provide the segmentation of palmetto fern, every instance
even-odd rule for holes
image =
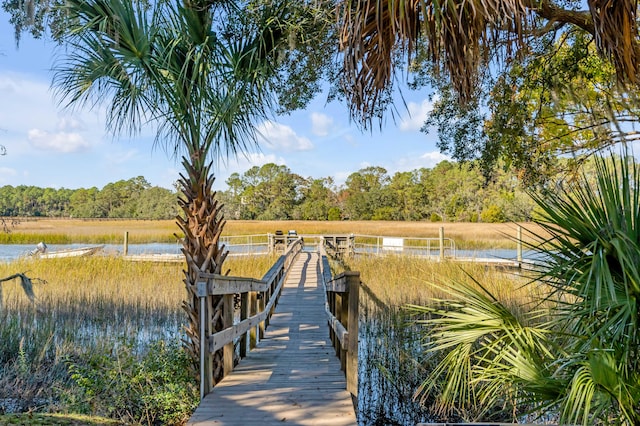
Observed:
[[[622,156],[596,159],[596,176],[593,185],[586,175],[556,192],[543,195],[532,194],[542,211],[539,223],[552,237],[540,238],[531,246],[545,261],[544,267],[534,276],[529,286],[544,286],[550,290],[540,308],[521,315],[515,315],[480,285],[457,283],[441,288],[451,295],[451,299],[439,301],[440,307],[412,307],[432,314],[431,319],[424,321],[431,350],[449,352],[418,392],[420,396],[436,390],[436,384],[443,383],[441,391],[441,408],[448,409],[454,404],[469,403],[471,398],[479,399],[487,407],[505,404],[511,397],[519,405],[538,410],[557,409],[562,423],[640,425],[640,317],[638,313],[640,289],[640,169],[625,149]]]

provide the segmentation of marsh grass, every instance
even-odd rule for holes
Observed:
[[[383,256],[357,256],[348,260],[345,268],[360,271],[362,284],[360,304],[361,322],[360,328],[359,409],[362,414],[362,425],[395,424],[412,424],[423,422],[460,421],[457,417],[439,418],[431,408],[432,401],[414,401],[414,394],[430,370],[435,367],[439,359],[424,349],[423,330],[415,321],[421,319],[405,307],[410,304],[427,305],[447,296],[443,290],[437,288],[450,280],[472,283],[474,279],[486,286],[497,298],[515,309],[531,309],[536,308],[542,294],[532,294],[530,287],[522,287],[528,279],[513,272],[477,264],[450,262],[434,262],[422,258],[387,255]]]
[[[131,345],[142,353],[150,345],[160,340],[178,344],[183,335],[182,326],[186,318],[180,306],[185,296],[182,264],[168,263],[132,262],[109,256],[57,259],[22,259],[7,263],[0,263],[0,277],[22,272],[45,281],[34,286],[35,303],[31,303],[16,280],[2,283],[2,298],[0,305],[0,398],[19,401],[19,410],[65,410],[66,405],[78,400],[76,393],[78,385],[72,381],[68,370],[69,362],[77,363],[96,354],[116,354],[118,348]],[[224,265],[234,275],[261,278],[274,261],[273,256],[230,258]]]
[[[438,238],[440,227],[444,227],[445,237],[453,239],[459,249],[513,248],[517,224],[507,223],[496,224],[476,223],[409,222],[393,221],[235,221],[227,221],[223,235],[244,235],[274,233],[277,229],[286,232],[293,228],[300,234],[349,234],[425,238]],[[41,241],[60,244],[73,243],[116,244],[122,243],[125,230],[129,233],[129,243],[165,242],[170,243],[177,241],[173,233],[178,233],[178,228],[174,220],[112,220],[29,218],[22,218],[13,228],[10,234],[0,234],[0,244],[35,244]],[[540,233],[540,226],[528,223],[524,227]]]

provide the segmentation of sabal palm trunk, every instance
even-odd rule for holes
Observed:
[[[189,319],[186,329],[188,338],[184,343],[195,364],[200,359],[200,315],[208,315],[205,319],[205,335],[209,335],[222,329],[223,308],[221,296],[210,298],[206,313],[200,312],[200,303],[196,293],[196,286],[201,272],[220,273],[227,253],[218,243],[225,223],[221,210],[222,205],[215,198],[216,192],[211,188],[215,180],[210,172],[210,165],[204,166],[194,165],[183,158],[183,164],[188,176],[180,175],[178,183],[181,194],[179,203],[182,213],[176,220],[185,237],[179,237],[183,246],[182,250],[187,260],[184,281],[187,292],[187,299],[182,303]],[[222,378],[222,351],[218,351],[213,358],[213,365],[206,365],[208,380],[212,379],[214,384]]]

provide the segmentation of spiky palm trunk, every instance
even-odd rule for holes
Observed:
[[[211,164],[199,167],[183,158],[183,164],[188,176],[181,175],[178,183],[181,195],[178,201],[183,214],[177,217],[177,223],[185,237],[177,236],[183,245],[182,251],[187,259],[184,281],[187,292],[187,297],[182,306],[188,315],[189,321],[186,330],[188,338],[184,343],[196,366],[200,356],[200,317],[205,314],[205,336],[223,329],[222,319],[223,315],[222,296],[210,298],[204,313],[200,311],[200,303],[196,293],[196,286],[201,272],[220,274],[228,251],[219,245],[219,239],[225,224],[221,210],[222,206],[215,198],[216,193],[212,188],[215,179],[210,172]],[[222,350],[214,354],[213,365],[207,365],[208,373],[213,376],[213,385],[222,378]]]

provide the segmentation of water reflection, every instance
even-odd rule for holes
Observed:
[[[359,426],[413,425],[422,422],[434,422],[438,420],[435,416],[431,415],[426,408],[412,398],[423,377],[425,357],[417,326],[408,323],[408,315],[398,307],[376,308],[365,302],[361,308],[361,317],[359,343],[359,390],[358,404]]]

